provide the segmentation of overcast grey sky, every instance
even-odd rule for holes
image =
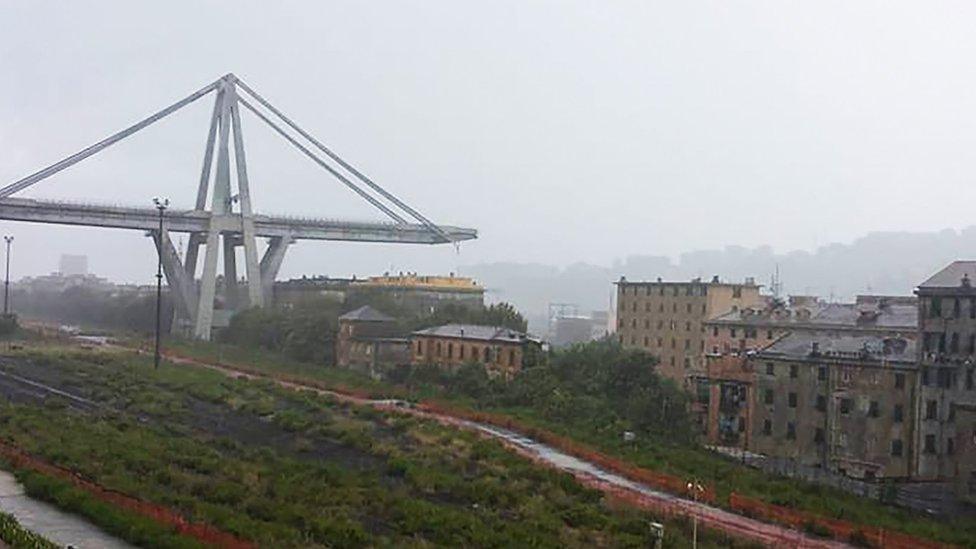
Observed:
[[[976,123],[974,2],[594,2],[434,2],[19,2],[0,0],[0,181],[4,185],[90,144],[229,72],[235,73],[380,183],[438,222],[477,227],[482,237],[460,249],[300,242],[286,259],[282,275],[367,273],[388,269],[434,271],[487,260],[606,263],[629,254],[674,254],[692,249],[769,244],[781,251],[849,240],[875,229],[928,230],[973,223]],[[29,196],[147,205],[152,195],[166,195],[183,207],[192,204],[211,104],[204,101],[23,193]],[[258,211],[378,220],[359,200],[249,117],[244,122],[255,205]],[[94,271],[118,279],[150,283],[155,265],[152,245],[140,233],[0,223],[0,232],[16,234],[14,275],[51,271],[61,252],[88,254]]]

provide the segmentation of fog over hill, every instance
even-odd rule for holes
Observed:
[[[630,280],[687,280],[695,277],[710,278],[715,274],[728,281],[740,281],[752,276],[759,283],[768,285],[772,274],[778,266],[784,294],[813,294],[836,300],[846,300],[863,293],[910,294],[915,286],[953,259],[976,259],[976,226],[970,226],[960,231],[950,229],[934,232],[874,232],[847,244],[836,243],[820,247],[814,251],[794,251],[776,254],[769,246],[753,248],[729,246],[721,250],[701,250],[682,254],[676,259],[658,255],[632,255],[609,266],[579,262],[563,267],[531,263],[487,263],[464,266],[461,273],[476,278],[489,288],[489,299],[511,301],[526,314],[534,331],[544,333],[548,303],[576,303],[582,312],[607,308],[613,292],[612,283],[623,276]]]

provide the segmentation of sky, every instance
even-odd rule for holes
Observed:
[[[671,255],[698,249],[769,245],[780,252],[850,241],[871,231],[960,229],[973,223],[976,86],[976,4],[969,2],[704,2],[446,1],[334,2],[64,2],[0,0],[0,182],[3,186],[108,136],[231,71],[380,184],[437,222],[477,228],[481,238],[455,248],[302,242],[289,251],[280,276],[372,274],[387,270],[446,271],[485,261],[611,264],[617,258],[638,254]],[[165,195],[178,207],[192,206],[212,103],[207,98],[17,196],[141,205]],[[379,221],[380,215],[252,118],[243,119],[253,199],[258,212]],[[54,271],[61,253],[88,254],[92,271],[116,280],[152,283],[156,251],[139,232],[21,224],[0,221],[0,233],[15,235],[12,277]]]

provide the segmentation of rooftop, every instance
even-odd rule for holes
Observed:
[[[911,296],[858,296],[857,303],[836,303],[808,302],[800,306],[790,306],[784,305],[762,309],[754,308],[745,308],[727,312],[712,318],[708,322],[722,324],[776,325],[783,326],[803,325],[825,328],[882,328],[894,330],[915,330],[917,326],[917,305]]]
[[[976,261],[968,260],[959,260],[951,263],[918,286],[922,289],[935,288],[957,288],[961,286],[970,287],[970,281],[976,280]]]
[[[872,335],[833,335],[825,333],[791,333],[780,339],[768,347],[757,353],[757,357],[796,359],[811,357],[890,361],[909,364],[915,364],[915,341],[903,338]]]
[[[495,341],[513,343],[520,343],[526,341],[538,341],[527,334],[503,327],[465,324],[448,324],[412,332],[415,335],[487,341]]]
[[[368,305],[366,305],[342,315],[338,318],[341,320],[367,322],[393,322],[395,319],[375,309]]]
[[[711,280],[705,281],[701,278],[696,278],[689,281],[666,281],[659,277],[654,281],[629,281],[623,276],[614,284],[623,285],[677,285],[681,286],[688,285],[729,286],[763,287],[755,283],[755,278],[747,277],[743,282],[735,282],[723,281],[717,276],[713,276]]]

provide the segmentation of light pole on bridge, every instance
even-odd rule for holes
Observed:
[[[164,213],[170,201],[166,198],[153,197],[153,202],[159,213],[158,219],[157,244],[158,257],[156,279],[157,277],[156,308],[155,331],[154,368],[158,369],[160,363],[161,353],[161,308],[162,300],[161,287],[163,275],[162,270],[163,238],[163,225]]]

